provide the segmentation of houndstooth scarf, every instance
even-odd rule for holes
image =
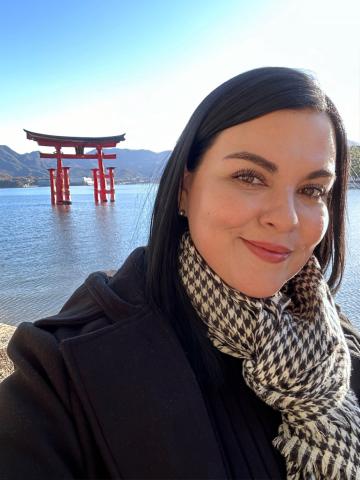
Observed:
[[[229,287],[211,269],[197,251],[188,233],[185,233],[180,244],[179,259],[179,271],[182,282],[195,310],[208,327],[208,335],[214,346],[224,353],[243,359],[243,376],[248,386],[266,403],[282,413],[282,423],[273,444],[286,459],[287,478],[292,480],[345,479],[360,479],[360,409],[356,398],[349,386],[351,360],[334,303],[316,258],[312,256],[302,270],[279,292],[271,297],[260,299],[249,297]]]

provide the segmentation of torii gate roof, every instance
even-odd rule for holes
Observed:
[[[99,146],[104,147],[114,147],[120,142],[125,140],[125,134],[118,135],[114,136],[104,137],[82,137],[60,136],[31,132],[25,129],[24,130],[27,136],[27,139],[36,141],[40,146],[52,146],[75,147],[91,147],[95,148]]]

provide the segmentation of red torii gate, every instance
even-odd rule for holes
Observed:
[[[58,136],[31,132],[24,129],[29,140],[33,140],[37,142],[39,146],[55,147],[55,153],[44,153],[40,152],[40,158],[57,158],[57,169],[52,168],[48,169],[50,176],[51,200],[52,204],[71,204],[69,171],[70,167],[63,167],[62,163],[62,159],[98,159],[98,168],[92,169],[94,182],[94,198],[96,203],[100,202],[107,202],[107,193],[110,193],[110,201],[115,202],[114,167],[107,167],[108,173],[104,172],[103,159],[116,159],[116,154],[105,154],[101,149],[106,148],[116,147],[117,143],[125,140],[125,134],[107,137],[80,137]],[[75,147],[75,154],[66,154],[61,151],[62,147]],[[89,148],[96,148],[97,154],[84,154],[84,147]],[[106,179],[109,179],[109,189],[107,189]]]

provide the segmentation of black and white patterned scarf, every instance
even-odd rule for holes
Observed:
[[[243,376],[248,386],[266,403],[282,413],[282,423],[273,444],[286,459],[287,478],[292,480],[345,479],[360,479],[360,409],[356,398],[349,385],[351,365],[350,356],[334,303],[316,258],[312,256],[302,270],[278,293],[271,297],[260,299],[249,297],[230,287],[209,267],[196,249],[188,233],[185,233],[180,244],[179,259],[179,271],[182,282],[195,310],[208,327],[208,335],[214,346],[224,353],[243,359]]]

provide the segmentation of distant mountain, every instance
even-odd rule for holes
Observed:
[[[17,177],[24,176],[31,176],[42,177],[47,176],[48,173],[46,169],[49,168],[44,160],[40,159],[38,151],[24,154],[19,154],[8,147],[3,145],[4,146],[0,146],[0,176],[7,176]]]
[[[119,149],[105,149],[104,152],[109,153],[116,153],[117,157],[116,160],[104,160],[105,167],[110,166],[116,167],[115,176],[116,180],[126,179],[127,180],[135,179],[142,180],[158,180],[169,156],[171,152],[167,151],[156,153],[149,150],[141,150]],[[17,177],[34,177],[42,179],[48,178],[48,168],[56,167],[56,159],[41,159],[38,151],[24,154],[19,154],[6,146],[0,146],[0,178]],[[71,180],[78,180],[85,176],[91,176],[91,168],[97,167],[97,160],[79,160],[63,160],[63,166],[71,166],[70,175]]]

